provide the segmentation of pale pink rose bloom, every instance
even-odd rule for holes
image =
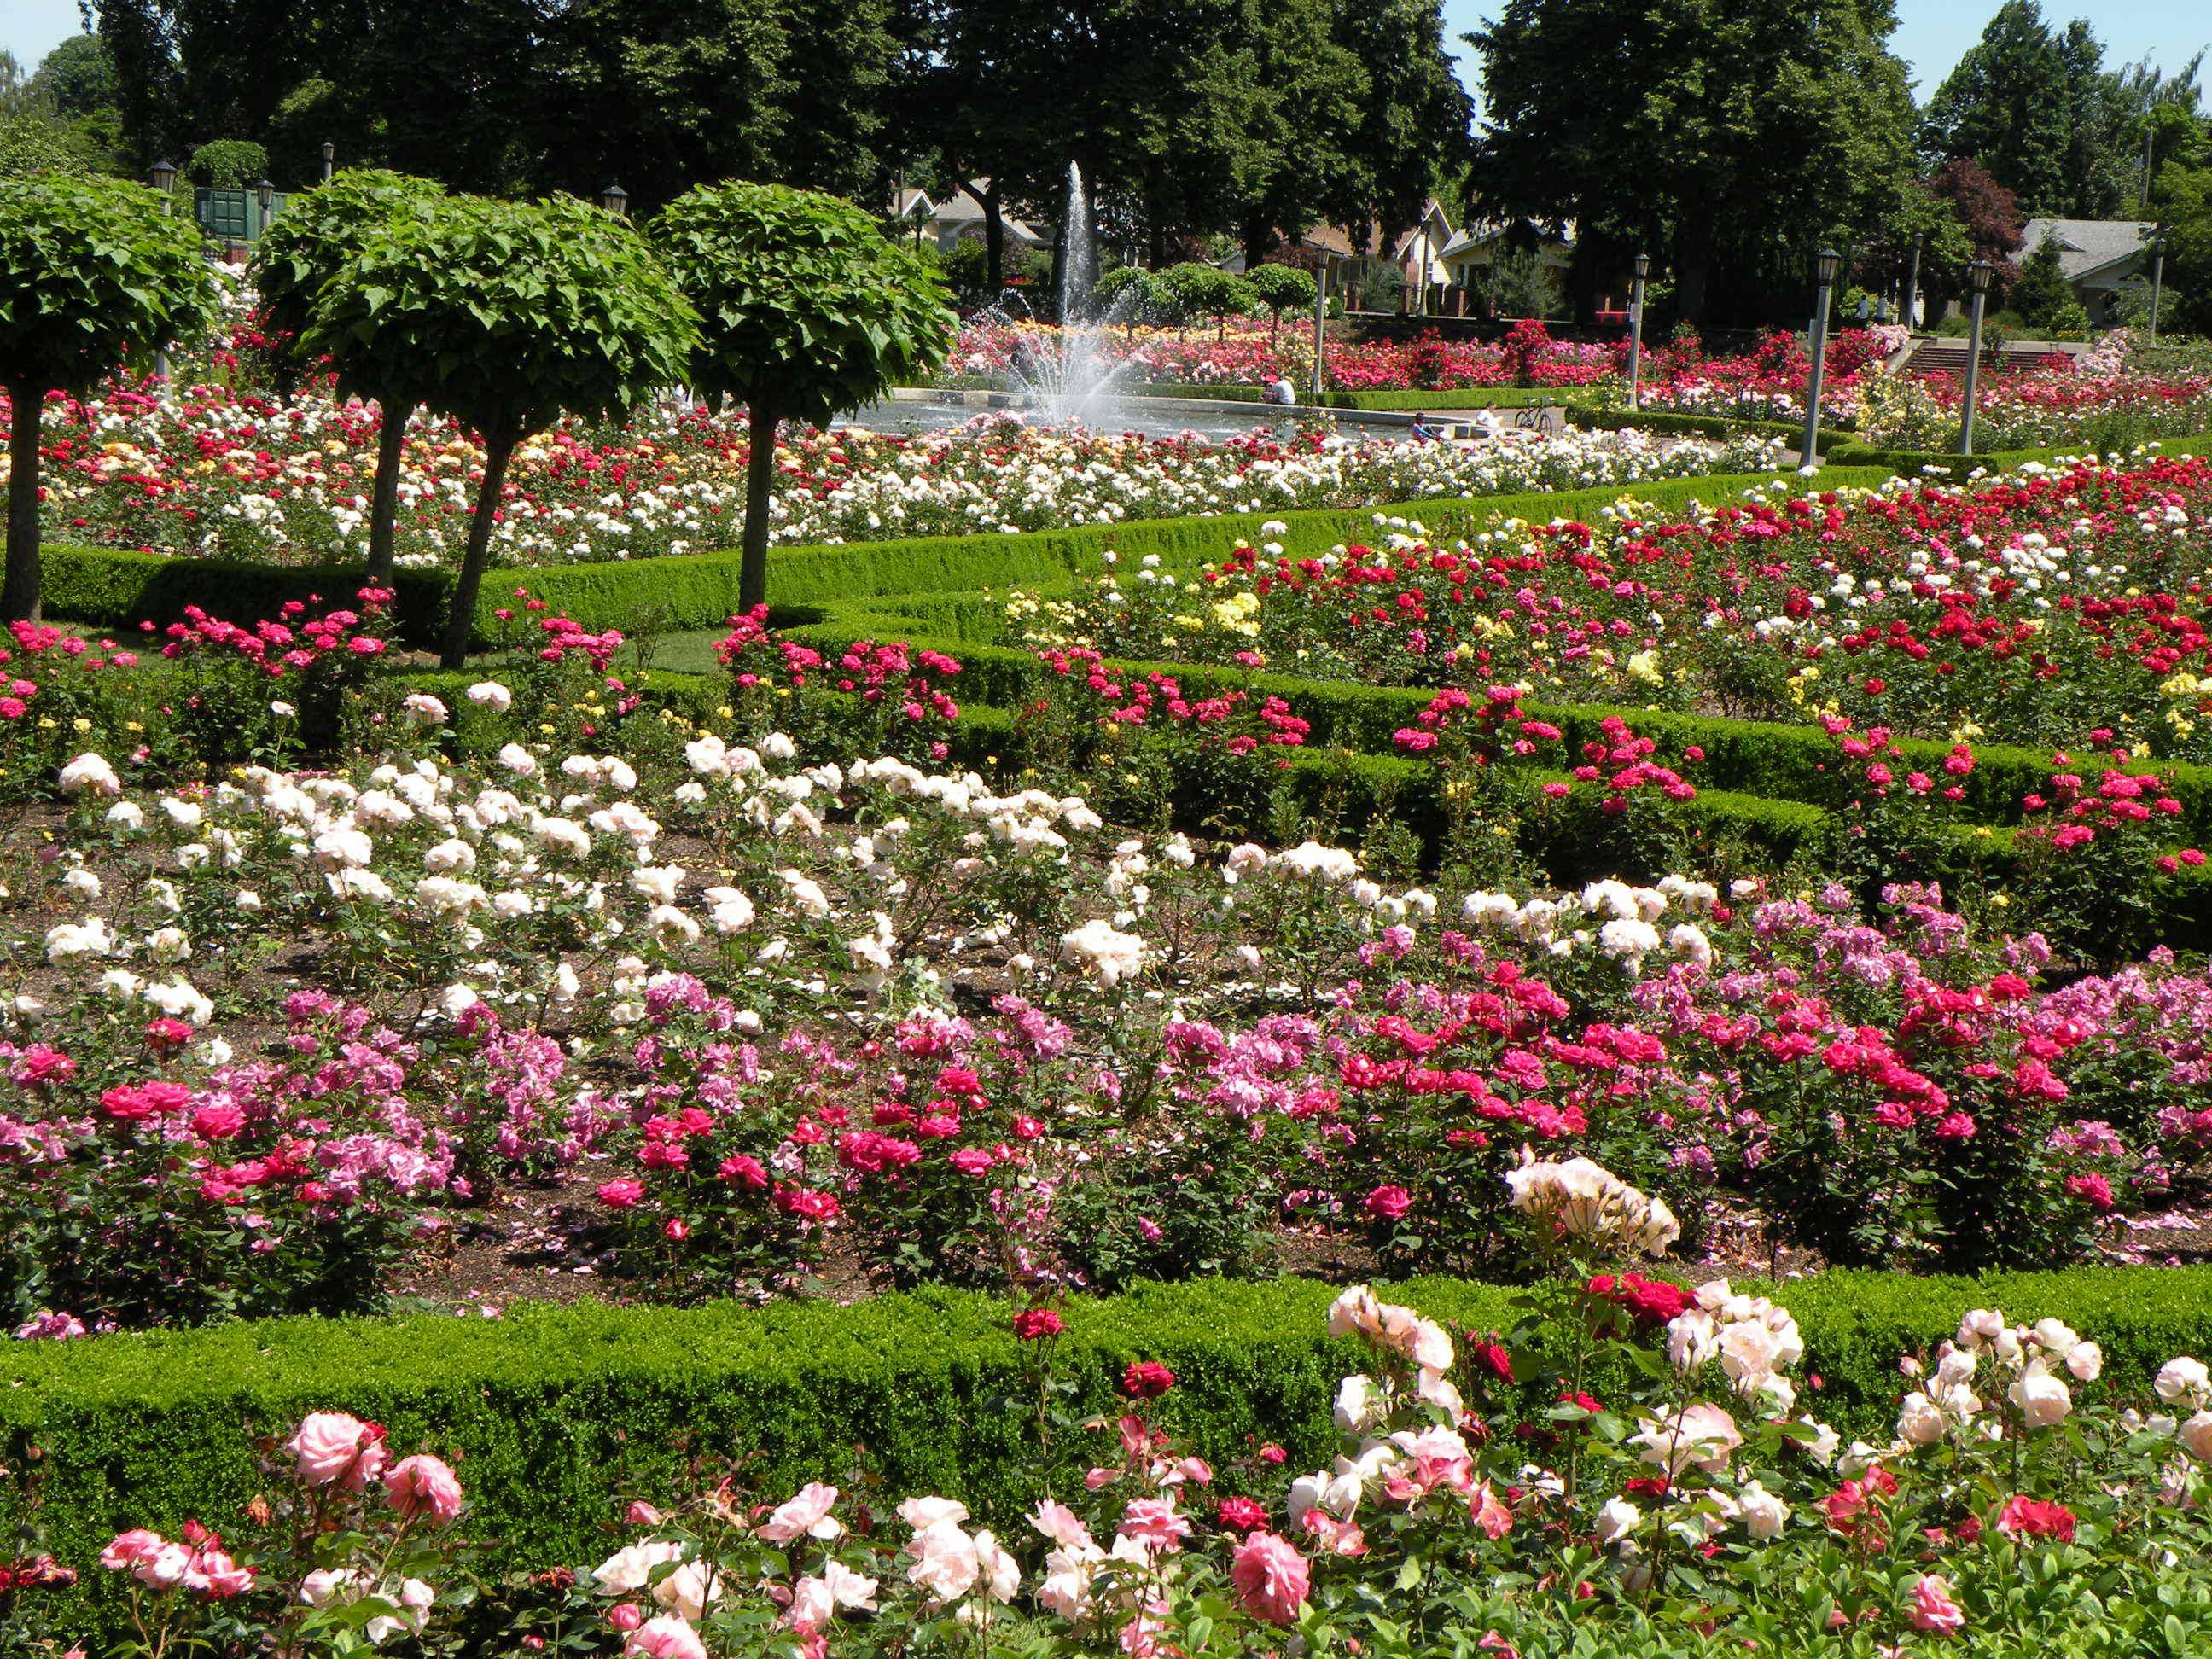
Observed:
[[[1270,1533],[1255,1532],[1235,1550],[1231,1574],[1242,1606],[1255,1617],[1273,1625],[1286,1626],[1294,1623],[1310,1590],[1310,1570],[1304,1559],[1293,1546]]]
[[[1020,1573],[1018,1561],[1000,1546],[992,1532],[978,1531],[974,1539],[982,1589],[993,1600],[1001,1602],[1010,1601],[1019,1589]]]
[[[255,1576],[253,1570],[239,1565],[225,1551],[215,1550],[204,1553],[201,1560],[201,1571],[205,1579],[204,1593],[216,1599],[230,1599],[252,1588]]]
[[[651,1527],[659,1525],[664,1518],[662,1512],[653,1505],[643,1500],[633,1500],[626,1512],[626,1520],[629,1524]]]
[[[323,1486],[339,1481],[349,1491],[359,1491],[381,1473],[386,1457],[380,1432],[349,1414],[338,1412],[310,1413],[283,1449],[295,1459],[295,1475],[308,1486]]]
[[[949,1521],[921,1529],[906,1546],[907,1552],[916,1559],[908,1573],[909,1581],[925,1589],[939,1602],[949,1602],[966,1595],[975,1581],[981,1568],[975,1541]]]
[[[708,1650],[694,1627],[683,1619],[668,1613],[651,1619],[629,1635],[623,1652],[635,1659],[708,1659]]]
[[[1942,1634],[1955,1632],[1966,1624],[1965,1613],[1951,1597],[1948,1579],[1938,1575],[1923,1575],[1915,1582],[1911,1592],[1911,1618],[1917,1629]]]
[[[911,1498],[900,1504],[897,1512],[902,1521],[918,1532],[944,1522],[957,1523],[968,1520],[969,1513],[966,1507],[957,1501],[933,1496]]]
[[[1086,1526],[1073,1512],[1054,1500],[1048,1498],[1041,1501],[1030,1518],[1031,1526],[1042,1535],[1065,1549],[1084,1551],[1096,1548],[1095,1542]]]
[[[876,1610],[878,1580],[856,1571],[833,1559],[825,1565],[823,1577],[835,1605],[838,1607],[854,1610]]]
[[[382,1480],[387,1498],[402,1515],[412,1518],[428,1518],[440,1524],[449,1524],[459,1513],[463,1498],[462,1488],[453,1470],[444,1461],[433,1455],[418,1454],[404,1459],[386,1472]]]
[[[127,1569],[164,1547],[167,1542],[159,1534],[145,1528],[135,1528],[118,1534],[102,1552],[99,1559],[101,1566],[112,1570]]]
[[[787,1543],[803,1535],[823,1539],[835,1538],[842,1528],[830,1514],[840,1494],[837,1488],[811,1481],[793,1498],[776,1509],[757,1529],[758,1537],[773,1543]]]
[[[1338,1297],[1328,1310],[1327,1328],[1329,1336],[1341,1337],[1357,1334],[1379,1338],[1383,1332],[1380,1304],[1370,1289],[1364,1285],[1349,1288]]]
[[[1184,1482],[1201,1486],[1210,1486],[1213,1479],[1213,1474],[1209,1465],[1203,1460],[1195,1456],[1188,1456],[1180,1460],[1175,1466],[1176,1473]]]
[[[170,1542],[139,1559],[132,1566],[134,1576],[151,1588],[165,1589],[175,1588],[185,1581],[191,1569],[192,1553],[181,1544]]]
[[[1093,1468],[1086,1471],[1085,1480],[1086,1490],[1097,1491],[1117,1480],[1121,1473],[1119,1469],[1102,1466]]]
[[[799,1579],[793,1587],[791,1601],[787,1614],[790,1626],[794,1629],[812,1629],[830,1622],[834,1612],[834,1599],[824,1579],[810,1575]]]

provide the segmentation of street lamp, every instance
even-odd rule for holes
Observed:
[[[321,166],[321,179],[327,183],[332,176],[334,168],[335,146],[333,142],[326,140],[320,145]]]
[[[2153,343],[2156,343],[2161,289],[2163,258],[2165,250],[2161,235],[2154,239],[2151,246],[2152,261],[2151,299],[2148,329],[2149,337]]]
[[[1322,405],[1324,392],[1324,341],[1328,277],[1333,257],[1323,249],[1316,268],[1316,295],[1314,317],[1313,347],[1314,359],[1311,377],[1311,404],[1317,408]]]
[[[619,218],[626,216],[629,193],[617,182],[610,182],[599,193],[599,201],[603,209],[611,216]]]
[[[261,234],[264,235],[269,225],[275,190],[272,181],[265,177],[254,186],[254,192],[260,211],[259,222]]]
[[[154,162],[149,169],[149,183],[164,196],[164,215],[173,214],[173,192],[179,170],[164,157]],[[170,374],[169,358],[165,347],[157,346],[155,356],[155,373],[166,382]]]
[[[1644,319],[1645,285],[1652,262],[1647,252],[1638,252],[1632,259],[1632,289],[1630,310],[1631,336],[1628,364],[1628,404],[1632,411],[1638,407],[1641,343]]]
[[[1810,375],[1808,393],[1808,410],[1801,453],[1801,466],[1818,466],[1817,449],[1827,321],[1832,290],[1841,269],[1843,257],[1832,248],[1822,248],[1815,257],[1814,270],[1817,289],[1816,305],[1809,331]]]
[[[1969,265],[1967,271],[1972,293],[1969,346],[1963,392],[1963,401],[1959,452],[1961,455],[1972,455],[1985,299],[1996,271],[1989,261],[1977,260]]]

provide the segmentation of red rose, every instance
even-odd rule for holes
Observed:
[[[1158,1362],[1132,1362],[1126,1369],[1121,1386],[1124,1392],[1132,1398],[1144,1400],[1155,1399],[1165,1394],[1173,1387],[1176,1380],[1172,1371]]]
[[[1062,1318],[1054,1310],[1042,1308],[1032,1308],[1019,1310],[1012,1320],[1012,1330],[1019,1340],[1036,1341],[1060,1334],[1064,1328]]]

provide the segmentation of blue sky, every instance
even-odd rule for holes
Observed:
[[[2199,0],[2045,0],[2045,14],[2063,18],[2088,15],[2108,49],[2108,61],[2135,61],[2147,52],[2169,68],[2212,40],[2212,13]],[[1996,7],[1996,0],[1899,0],[1901,23],[1892,44],[1915,71],[1919,95],[1925,98],[1975,39]],[[0,0],[0,47],[11,52],[27,70],[48,50],[80,27],[76,0]],[[1453,40],[1495,9],[1490,0],[1446,0],[1445,10]]]
[[[2163,67],[2172,68],[2212,40],[2212,13],[2201,0],[2041,0],[2045,16],[2062,20],[2087,15],[2106,49],[2108,64],[2133,63],[2148,52]],[[1929,98],[1955,62],[1978,39],[2000,0],[1896,0],[1900,22],[1890,45],[1912,70],[1918,98]],[[1445,0],[1444,9],[1452,42],[1498,11],[1492,0]],[[48,4],[51,0],[26,0],[28,4]]]

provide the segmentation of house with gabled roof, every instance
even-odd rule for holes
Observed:
[[[2122,288],[2132,279],[2148,280],[2149,243],[2157,228],[2154,222],[2039,217],[2028,220],[2024,226],[2022,247],[2013,257],[2015,264],[2023,264],[2049,235],[2057,242],[2061,274],[2094,325],[2116,321]]]

